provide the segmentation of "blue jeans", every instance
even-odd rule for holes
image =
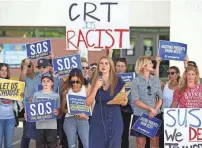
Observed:
[[[4,144],[5,146],[3,147],[8,148],[12,148],[13,136],[14,135],[15,123],[16,122],[15,118],[11,118],[13,119],[0,119],[0,148],[2,148],[3,140],[4,138]]]
[[[63,127],[66,134],[69,147],[70,148],[77,148],[77,136],[78,134],[80,138],[84,148],[89,148],[89,124],[88,120],[85,120],[73,117],[66,117],[64,123]]]

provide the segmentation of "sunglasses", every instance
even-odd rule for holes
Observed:
[[[167,72],[168,75],[173,75],[177,72]]]
[[[151,86],[147,86],[147,95],[151,96],[152,95],[151,90]]]
[[[77,84],[81,83],[77,80],[78,81],[70,81],[70,82],[73,86],[73,84]]]
[[[88,71],[89,67],[82,67],[83,69],[87,69]]]
[[[39,70],[42,69],[48,68],[44,66],[45,67],[38,67]]]
[[[30,64],[29,63],[28,68],[31,68],[33,66]]]

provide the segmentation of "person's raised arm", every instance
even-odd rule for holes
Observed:
[[[184,67],[185,69],[188,65],[189,58],[187,54],[184,59]]]
[[[113,49],[109,48],[111,49],[108,49],[107,54],[108,52],[108,57],[112,59],[113,51]]]
[[[28,65],[30,64],[30,60],[29,59],[25,59],[24,64],[23,62],[23,66],[21,72],[19,81],[21,81],[25,82],[25,81],[27,74]]]
[[[94,104],[92,103],[94,103],[97,92],[98,90],[99,92],[99,88],[102,86],[102,82],[103,83],[101,79],[97,79],[99,80],[96,80],[96,83],[94,87],[92,88],[91,86],[88,91],[90,92],[88,96],[87,97],[87,103],[86,101],[87,106],[90,106]]]
[[[155,76],[159,77],[159,74],[160,64],[162,60],[162,58],[158,55],[157,54],[156,60],[157,64],[156,62],[156,68],[154,74]]]
[[[61,107],[61,112],[63,113],[67,113],[66,105],[67,105],[66,97],[67,91],[64,91],[62,94]]]

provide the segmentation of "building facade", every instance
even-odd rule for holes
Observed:
[[[197,20],[199,24],[202,22],[198,20],[202,15],[202,4],[195,0],[184,0],[183,2],[179,0],[172,1],[168,0],[127,0],[128,6],[130,13],[130,35],[131,49],[122,49],[124,50],[114,49],[114,58],[119,57],[123,57],[127,58],[129,65],[129,70],[134,70],[134,65],[138,57],[144,55],[151,56],[153,59],[158,53],[158,44],[159,40],[170,40],[188,43],[189,56],[192,61],[192,57],[197,63],[201,60],[199,56],[189,51],[191,46],[192,51],[196,51],[199,44],[195,44],[196,40],[184,31],[187,31],[189,26],[192,26],[195,31],[198,29],[193,27]],[[24,1],[14,0],[12,1],[0,1],[0,43],[25,43],[48,38],[52,39],[55,56],[60,56],[73,53],[70,51],[65,50],[65,26],[67,25],[68,9],[65,0],[59,0],[55,1],[51,0],[28,0]],[[171,65],[176,65],[182,68],[183,67],[182,63],[170,61],[162,61],[160,68],[160,75],[162,78],[167,77],[167,68]],[[89,54],[89,62],[97,62],[98,58],[107,53],[105,51],[99,52],[90,51]],[[197,41],[202,39],[201,35],[197,33]],[[197,13],[197,15],[193,21],[193,12]],[[202,25],[197,25],[197,26],[202,32]],[[192,19],[191,23],[186,18]],[[186,13],[186,17],[182,15]]]

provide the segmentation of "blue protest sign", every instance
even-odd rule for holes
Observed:
[[[154,138],[155,137],[157,132],[160,127],[162,122],[160,122],[162,121],[158,119],[154,117],[155,118],[149,119],[149,116],[145,114],[143,114],[143,115],[139,117],[139,118],[135,123],[132,128],[134,130],[147,136],[151,138]]]
[[[43,41],[32,43],[26,44],[27,53],[27,57],[32,58],[30,59],[35,59],[48,56],[51,54],[51,41],[49,40],[45,40]]]
[[[0,63],[5,63],[9,64],[9,67],[12,68],[20,68],[21,61],[27,57],[27,51],[26,53],[25,45],[23,44],[4,44],[0,45]]]
[[[184,57],[187,55],[187,44],[179,43],[178,42],[164,41],[160,40],[159,43],[159,54],[161,58],[165,60],[169,60],[184,61]]]
[[[125,83],[125,87],[126,91],[129,91],[131,89],[132,81],[135,77],[135,73],[133,72],[129,72],[131,73],[120,73],[118,74],[122,79]]]
[[[27,121],[30,122],[34,122],[44,120],[49,120],[54,119],[57,117],[53,114],[53,110],[56,109],[56,101],[54,100],[48,100],[44,101],[40,101],[36,102],[29,103],[31,102],[25,102],[25,110],[27,117]]]
[[[53,60],[53,64],[54,72],[58,74],[60,76],[69,74],[72,69],[74,68],[78,68],[82,70],[81,62],[81,58],[79,54],[75,54],[77,55],[73,55],[64,57],[54,58]]]
[[[68,113],[71,114],[78,114],[83,113],[87,115],[87,116],[91,116],[92,114],[91,107],[87,106],[86,103],[86,97],[82,96],[70,95],[67,94],[66,96],[67,102]]]

